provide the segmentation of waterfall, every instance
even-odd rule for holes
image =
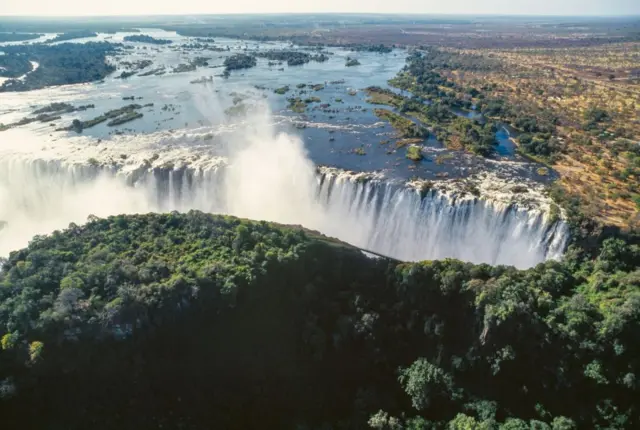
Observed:
[[[329,175],[321,178],[318,193],[319,198],[331,214],[331,219],[349,224],[344,239],[361,247],[403,260],[411,261],[430,259],[454,258],[478,263],[503,264],[519,267],[530,267],[547,259],[556,259],[562,256],[568,237],[568,228],[564,222],[548,220],[543,212],[485,199],[456,199],[433,189],[423,196],[414,189],[379,181],[360,181],[345,177]]]
[[[0,220],[7,223],[0,231],[0,256],[25,245],[32,236],[64,228],[71,222],[83,223],[88,215],[105,216],[113,214],[198,210],[299,224],[375,252],[408,261],[451,257],[478,263],[503,264],[526,268],[548,259],[561,257],[568,237],[568,229],[563,221],[550,221],[544,212],[482,198],[457,198],[433,189],[422,195],[413,188],[382,180],[363,180],[357,177],[326,172],[318,173],[305,167],[304,173],[290,177],[286,164],[274,172],[255,172],[251,179],[243,184],[228,180],[232,168],[207,169],[147,167],[125,174],[121,170],[90,165],[69,165],[59,161],[0,159]]]

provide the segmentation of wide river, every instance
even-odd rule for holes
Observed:
[[[116,127],[107,127],[106,122],[84,131],[84,140],[106,141],[114,135],[136,137],[169,131],[187,136],[234,127],[241,119],[224,114],[240,98],[248,97],[247,106],[256,100],[266,100],[271,112],[270,117],[277,128],[300,136],[313,162],[349,170],[366,171],[384,171],[390,176],[404,178],[418,176],[425,178],[463,177],[482,170],[504,169],[513,175],[543,180],[535,173],[537,165],[513,157],[513,145],[504,129],[498,133],[498,156],[492,161],[446,149],[432,137],[424,145],[424,160],[417,163],[406,159],[404,148],[396,149],[393,129],[374,115],[373,111],[377,106],[367,103],[363,89],[372,85],[388,87],[387,82],[403,68],[407,51],[397,49],[387,55],[374,52],[353,52],[338,48],[327,48],[331,54],[326,62],[311,62],[302,66],[270,65],[268,60],[259,58],[257,67],[231,72],[229,79],[221,76],[224,59],[236,53],[286,49],[301,50],[305,48],[283,43],[216,39],[214,46],[230,50],[222,52],[186,48],[187,44],[197,43],[195,39],[156,29],[142,29],[141,33],[173,41],[172,45],[158,45],[124,42],[123,38],[131,33],[99,34],[97,38],[73,40],[74,44],[102,40],[124,44],[128,49],[111,60],[120,69],[101,82],[57,87],[21,93],[0,93],[0,123],[11,123],[28,115],[36,108],[52,102],[68,102],[78,105],[94,104],[96,108],[64,115],[55,125],[35,123],[21,128],[20,134],[11,131],[0,134],[0,140],[23,139],[27,129],[30,137],[44,136],[57,142],[76,137],[74,132],[54,132],[55,127],[68,125],[75,118],[86,120],[133,102],[122,99],[134,96],[137,104],[154,104],[141,110],[145,117]],[[154,63],[140,72],[163,68],[167,72],[162,75],[119,77],[124,68],[123,63],[149,59]],[[319,97],[321,102],[312,104],[305,114],[296,114],[287,108],[289,97],[313,97]],[[209,57],[208,65],[190,72],[174,73],[173,69],[180,64],[186,64],[197,57]],[[346,67],[347,57],[357,58],[361,64],[353,67]],[[275,94],[274,89],[289,85],[290,91],[283,95]],[[324,89],[314,92],[309,85],[324,84]],[[307,84],[302,90],[295,87],[299,84]],[[192,83],[205,77],[207,82]],[[462,116],[476,113],[457,112]],[[43,40],[53,37],[47,34]]]

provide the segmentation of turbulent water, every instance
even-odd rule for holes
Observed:
[[[469,261],[529,267],[547,259],[561,257],[567,237],[566,228],[562,222],[548,222],[540,211],[531,211],[485,199],[456,199],[433,190],[422,197],[415,189],[381,180],[369,180],[329,171],[320,174],[307,156],[300,139],[285,133],[277,133],[263,122],[245,133],[244,140],[229,156],[225,166],[207,168],[142,166],[136,170],[85,164],[72,164],[67,161],[17,157],[0,151],[0,220],[7,222],[0,232],[0,256],[26,245],[32,236],[66,227],[70,222],[83,223],[88,215],[105,216],[114,214],[196,209],[291,224],[300,224],[376,252],[403,260],[416,260],[454,257]]]

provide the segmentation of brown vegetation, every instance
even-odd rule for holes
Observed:
[[[450,52],[464,56],[473,55],[499,61],[500,66],[481,70],[458,69],[445,71],[446,76],[460,86],[481,88],[487,98],[504,99],[533,116],[549,115],[557,119],[554,135],[563,146],[563,154],[551,163],[560,174],[561,187],[571,196],[580,196],[582,210],[585,214],[605,223],[624,227],[637,226],[639,222],[640,196],[640,85],[637,77],[640,66],[640,43],[634,42],[584,48],[560,49],[523,49],[459,50]]]

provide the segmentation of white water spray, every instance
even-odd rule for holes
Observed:
[[[470,261],[530,267],[548,258],[558,258],[562,253],[567,237],[565,224],[548,222],[541,212],[524,210],[515,206],[480,199],[457,201],[433,190],[422,198],[414,189],[378,181],[362,181],[351,176],[333,173],[318,174],[298,137],[284,133],[275,133],[269,114],[254,114],[240,135],[230,135],[226,146],[229,150],[227,168],[210,161],[210,153],[198,153],[198,148],[173,142],[164,149],[154,145],[152,151],[165,150],[173,154],[175,164],[167,166],[167,154],[160,154],[157,164],[132,167],[149,148],[117,146],[119,152],[125,148],[132,153],[119,165],[107,167],[69,161],[75,156],[44,158],[31,155],[36,151],[21,152],[17,144],[0,150],[0,220],[7,223],[0,231],[0,256],[25,246],[34,234],[46,234],[66,227],[70,222],[83,223],[89,215],[104,216],[129,213],[199,210],[306,226],[364,248],[404,260],[416,260],[452,257]],[[106,149],[95,154],[109,153]]]

